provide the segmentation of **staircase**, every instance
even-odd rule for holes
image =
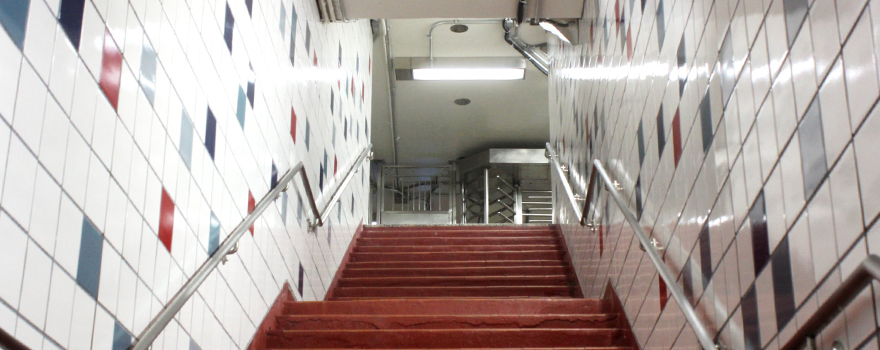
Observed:
[[[256,337],[250,349],[448,349],[489,348],[496,349],[550,348],[581,349],[635,349],[632,334],[619,306],[611,299],[582,299],[561,238],[556,229],[549,226],[417,226],[364,228],[328,296],[324,302],[280,302],[278,311],[269,315],[261,328],[268,330]]]

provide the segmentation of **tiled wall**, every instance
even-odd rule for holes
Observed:
[[[0,326],[34,349],[124,349],[286,170],[302,160],[322,205],[369,139],[371,33],[368,21],[328,25],[320,23],[313,0],[0,0],[0,157],[0,259]],[[247,344],[285,282],[289,282],[298,300],[322,300],[353,234],[366,212],[368,187],[363,164],[325,226],[312,233],[306,230],[307,202],[299,187],[276,200],[242,239],[238,252],[214,272],[154,345],[156,349],[240,349]]]
[[[777,349],[791,336],[868,254],[880,254],[880,225],[874,224],[880,209],[880,161],[875,157],[880,138],[880,108],[873,108],[880,94],[878,60],[880,56],[880,0],[588,0],[578,45],[552,45],[554,64],[551,76],[551,139],[570,168],[569,180],[582,195],[588,179],[590,159],[598,158],[621,185],[630,209],[637,212],[642,226],[665,247],[664,260],[713,334],[729,349]],[[609,280],[622,300],[639,342],[645,348],[695,348],[696,338],[673,300],[614,203],[604,193],[596,203],[601,226],[594,232],[573,224],[573,212],[564,206],[565,233],[585,295],[598,297]],[[825,330],[825,345],[838,338],[851,350],[861,346],[877,349],[875,291],[869,288]]]

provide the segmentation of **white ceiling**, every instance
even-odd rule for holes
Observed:
[[[341,0],[341,6],[346,18],[353,19],[379,18],[392,19],[414,19],[431,17],[454,18],[501,18],[516,17],[518,0],[408,0],[404,2],[397,0]],[[526,18],[531,18],[536,6],[540,6],[540,17],[545,18],[581,18],[584,0],[533,0],[528,5],[526,11]]]
[[[542,148],[549,136],[547,77],[529,63],[524,80],[504,81],[397,81],[395,100],[398,160],[400,164],[440,164],[490,148],[523,147]],[[500,56],[521,57],[519,53],[504,41],[504,33],[499,20],[497,24],[472,24],[466,33],[452,33],[446,24],[434,30],[434,57],[479,57]],[[373,123],[372,136],[376,158],[392,163],[388,97],[387,67],[384,44],[380,38],[374,47]],[[438,19],[402,19],[389,21],[392,52],[394,57],[428,57],[428,30]],[[533,45],[546,41],[546,34],[540,27],[526,25],[521,28],[521,37]],[[459,106],[452,102],[459,98],[469,98],[472,102],[468,106]]]

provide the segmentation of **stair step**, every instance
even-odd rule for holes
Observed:
[[[561,246],[557,244],[504,244],[482,245],[473,244],[475,245],[413,245],[365,246],[357,247],[354,252],[363,253],[371,252],[384,253],[410,253],[433,252],[451,252],[455,251],[466,252],[481,252],[504,251],[523,251],[550,250],[561,251]]]
[[[348,268],[440,268],[471,267],[479,268],[488,267],[505,267],[513,265],[524,265],[538,267],[569,267],[565,261],[558,259],[544,260],[522,260],[518,261],[500,260],[439,261],[379,261],[357,262],[350,262],[345,266]]]
[[[548,315],[555,314],[597,314],[610,312],[610,305],[607,301],[599,299],[553,299],[547,298],[513,299],[476,298],[470,299],[434,299],[412,298],[408,299],[349,301],[327,301],[285,302],[284,307],[284,314],[316,315],[337,314],[384,314],[407,315],[486,315],[509,314]]]
[[[590,315],[498,315],[444,316],[422,315],[284,315],[276,317],[279,329],[290,330],[325,330],[370,329],[476,329],[483,328],[502,329],[535,328],[552,328],[556,329],[571,328],[585,329],[590,328],[614,328],[619,327],[618,315],[598,314]]]
[[[398,238],[360,238],[357,243],[357,247],[376,246],[418,245],[473,245],[506,244],[559,244],[558,238],[552,237],[516,236],[490,236],[488,237],[419,237],[414,238],[410,237]]]
[[[365,348],[396,349],[404,347],[423,348],[430,349],[464,347],[548,347],[571,346],[605,346],[622,345],[625,340],[624,332],[619,329],[469,329],[437,330],[426,330],[276,330],[268,332],[267,346],[272,347],[281,347],[294,349],[305,348]]]
[[[465,267],[443,268],[345,268],[343,271],[343,278],[354,277],[392,277],[425,276],[503,276],[526,275],[558,275],[568,273],[568,268],[563,266],[554,267],[554,266],[545,267],[537,266],[505,266],[503,267]]]
[[[495,237],[535,237],[554,238],[558,237],[558,233],[551,231],[462,231],[458,230],[448,231],[369,231],[365,230],[362,235],[363,238],[415,238],[432,237],[455,238]]]
[[[416,287],[420,286],[433,287],[469,287],[492,286],[560,286],[566,287],[573,282],[568,275],[552,275],[548,276],[473,276],[403,277],[379,277],[357,278],[341,278],[338,287]]]
[[[528,260],[551,260],[564,258],[564,252],[557,250],[535,250],[531,251],[507,251],[485,252],[472,252],[462,251],[440,252],[398,253],[367,253],[355,252],[352,256],[352,260],[358,262],[383,261],[468,261],[491,260],[511,260],[515,261]]]
[[[418,231],[470,231],[493,232],[529,232],[536,231],[557,233],[556,229],[550,225],[517,225],[513,224],[507,225],[459,225],[429,225],[407,226],[368,226],[364,227],[364,232],[386,232],[390,231],[394,232],[407,231],[413,232]]]
[[[470,348],[440,349],[432,349],[435,350],[507,350],[639,350],[629,347],[620,346],[616,347],[551,347],[553,348],[545,347],[538,348],[534,347],[522,348],[524,347],[506,348]],[[397,349],[400,350],[428,350],[425,348],[411,348],[409,349]],[[324,348],[323,350],[338,350],[342,348]],[[299,349],[302,350],[318,350],[313,348],[311,349]],[[275,350],[282,350],[280,349],[272,349]]]
[[[333,297],[339,298],[346,297],[401,298],[436,297],[536,297],[572,296],[574,291],[571,287],[554,285],[546,286],[531,285],[525,286],[466,286],[442,287],[337,287]]]

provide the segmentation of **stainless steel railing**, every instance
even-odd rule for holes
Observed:
[[[565,172],[559,162],[558,156],[549,141],[546,145],[548,157],[551,161],[560,182],[565,190],[567,199],[576,214],[580,225],[585,226],[595,226],[595,223],[585,223],[587,216],[587,212],[592,202],[594,185],[598,177],[623,214],[651,261],[657,269],[660,276],[665,282],[669,291],[681,309],[684,316],[693,329],[699,342],[704,350],[714,349],[718,348],[708,330],[698,316],[671,272],[662,259],[655,242],[648,239],[647,235],[637,220],[635,215],[627,206],[620,193],[620,185],[611,179],[598,159],[594,159],[587,192],[586,201],[582,209],[577,203],[579,199],[573,192],[565,176]]]
[[[243,236],[261,215],[283,192],[288,190],[292,181],[297,174],[301,174],[302,184],[307,196],[314,219],[308,218],[308,223],[310,230],[323,225],[330,212],[336,204],[355,173],[359,168],[362,162],[369,156],[372,145],[368,144],[355,161],[328,201],[324,204],[323,209],[319,211],[306,173],[301,161],[281,177],[275,187],[270,190],[256,205],[253,211],[247,215],[233,230],[214,252],[200,267],[142,332],[130,349],[135,350],[147,350],[159,335],[190,298],[194,295],[198,288],[226,257],[236,251],[239,239]]]

